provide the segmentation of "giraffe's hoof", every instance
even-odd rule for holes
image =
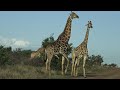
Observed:
[[[65,70],[65,75],[67,72],[67,70]]]
[[[64,75],[63,71],[61,74]]]
[[[85,75],[84,78],[87,78]]]

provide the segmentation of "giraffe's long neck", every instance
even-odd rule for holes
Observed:
[[[67,20],[67,22],[65,26],[64,31],[61,33],[56,41],[57,42],[64,44],[62,43],[68,43],[69,39],[70,39],[71,31],[71,26],[72,20],[70,16],[69,16]]]
[[[71,29],[71,24],[72,20],[70,16],[69,16],[66,23],[64,31],[65,32],[69,31],[67,30],[70,29]]]
[[[89,28],[87,28],[86,34],[83,42],[86,43],[87,46],[88,40],[89,32]]]
[[[69,16],[67,20],[67,22],[63,32],[65,37],[66,37],[66,42],[68,42],[70,38],[71,32],[71,28],[72,20],[70,16]]]

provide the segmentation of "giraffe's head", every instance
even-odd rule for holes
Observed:
[[[34,52],[31,53],[31,55],[30,59],[31,59],[35,58],[36,54],[35,50]]]
[[[75,13],[71,11],[71,15],[70,13],[71,19],[78,18],[80,17]]]
[[[91,20],[90,22],[89,20],[87,26],[86,24],[87,28],[93,28]]]
[[[34,50],[31,54],[30,60],[36,58],[40,56],[40,53],[38,53],[35,51]]]

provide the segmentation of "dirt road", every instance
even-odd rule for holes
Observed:
[[[78,77],[74,77],[71,79],[120,79],[120,69],[111,69],[113,70],[109,70],[101,73],[93,74],[95,73],[87,73],[87,78],[85,78],[81,75]]]

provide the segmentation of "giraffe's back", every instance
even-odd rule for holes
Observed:
[[[75,49],[75,54],[76,56],[83,55],[88,53],[87,45],[83,42],[84,43],[82,43],[77,47]]]

